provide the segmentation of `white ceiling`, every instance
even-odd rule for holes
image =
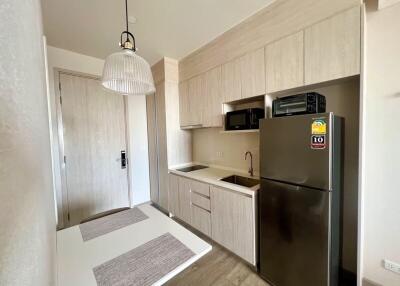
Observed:
[[[153,64],[164,56],[181,59],[200,47],[274,1],[275,0],[128,0],[129,16],[133,16],[137,19],[135,24],[130,24],[130,29],[135,36],[139,54]],[[42,0],[44,30],[49,45],[104,59],[107,55],[118,50],[119,37],[124,28],[125,15],[124,0]]]

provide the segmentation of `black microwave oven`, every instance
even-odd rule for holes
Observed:
[[[250,109],[239,110],[228,112],[226,113],[225,122],[225,130],[238,130],[255,129],[259,129],[259,120],[263,118],[265,113],[264,109],[260,108],[248,108]]]

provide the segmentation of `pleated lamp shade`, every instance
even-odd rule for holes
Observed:
[[[155,92],[154,82],[150,66],[144,59],[136,54],[133,50],[127,49],[123,49],[122,51],[111,54],[106,59],[103,70],[102,81],[102,85],[106,88],[115,92],[127,95],[147,95]]]

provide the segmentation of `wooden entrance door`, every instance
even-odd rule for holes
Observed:
[[[96,79],[60,73],[60,87],[65,163],[65,174],[66,182],[63,192],[68,192],[62,196],[68,201],[62,205],[68,208],[68,225],[76,225],[83,219],[94,214],[115,208],[129,206],[128,175],[127,168],[121,168],[121,151],[126,151],[125,107],[123,95],[108,92],[102,88],[100,81]]]

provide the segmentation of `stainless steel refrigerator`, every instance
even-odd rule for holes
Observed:
[[[261,188],[259,194],[259,264],[260,275],[272,285],[277,286],[338,286],[340,222],[341,164],[341,119],[331,113],[317,114],[265,119],[260,121],[260,156]]]

